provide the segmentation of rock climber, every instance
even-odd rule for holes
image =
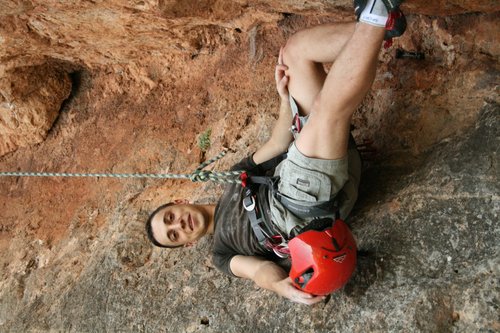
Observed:
[[[269,140],[254,153],[233,166],[232,170],[250,170],[257,174],[262,164],[287,151],[286,156],[272,172],[280,178],[276,188],[280,195],[305,206],[334,199],[340,216],[344,220],[355,204],[360,178],[360,156],[350,134],[351,117],[362,101],[374,81],[379,52],[384,41],[400,35],[405,31],[406,24],[399,8],[401,0],[359,0],[355,2],[357,22],[320,25],[295,33],[280,51],[275,71],[276,86],[281,100],[279,116]],[[214,238],[213,261],[218,269],[232,276],[252,279],[258,286],[272,291],[295,302],[311,305],[320,301],[325,297],[305,292],[296,287],[279,261],[281,257],[260,242],[251,224],[247,207],[241,204],[245,199],[245,189],[236,183],[227,186],[217,205],[194,205],[185,200],[180,200],[160,206],[151,214],[146,224],[148,236],[154,245],[162,247],[174,247],[189,246],[205,235],[212,234]],[[274,195],[270,195],[266,187],[259,187],[256,203],[269,221],[267,233],[275,233],[289,236],[298,228],[308,224],[313,218],[301,218],[291,211]],[[328,74],[324,69],[323,63],[332,63]]]

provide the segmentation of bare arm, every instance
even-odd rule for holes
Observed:
[[[251,256],[235,255],[230,262],[230,269],[236,276],[249,279],[255,282],[258,286],[272,291],[295,302],[311,305],[321,301],[324,297],[310,295],[294,287],[291,280],[286,272],[279,266],[271,261],[265,260],[259,257]],[[289,67],[283,65],[282,57],[283,49],[282,47],[279,57],[275,72],[276,85],[281,101],[279,116],[270,138],[261,148],[257,150],[253,156],[253,160],[257,164],[264,162],[286,151],[293,138],[289,129],[292,123],[292,116],[289,101],[289,95],[287,86],[288,82],[288,78],[285,73]]]
[[[253,256],[249,256],[237,255],[231,259],[230,266],[231,271],[237,276],[253,280],[258,286],[272,291],[295,302],[310,305],[314,304],[325,298],[321,296],[314,296],[299,290],[293,286],[292,282],[285,271],[275,263]]]
[[[292,119],[289,102],[282,101],[281,104],[279,117],[269,140],[254,153],[253,159],[256,164],[259,164],[268,160],[286,151],[293,137],[289,129],[292,123]]]
[[[269,140],[260,148],[256,152],[253,157],[255,163],[259,164],[268,160],[286,151],[293,138],[293,137],[289,129],[292,123],[292,118],[291,109],[289,101],[289,95],[287,86],[288,82],[288,77],[286,74],[288,67],[283,64],[282,56],[283,48],[281,48],[278,63],[275,70],[275,77],[276,85],[281,101],[279,115],[279,117]]]

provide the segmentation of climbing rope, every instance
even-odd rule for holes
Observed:
[[[218,172],[206,170],[203,170],[204,168],[225,156],[228,150],[224,150],[217,156],[203,163],[195,170],[189,174],[181,174],[161,173],[157,174],[145,173],[73,173],[51,172],[0,172],[0,177],[4,176],[25,177],[94,177],[117,178],[149,178],[172,179],[188,179],[194,182],[203,182],[212,181],[222,183],[242,183],[240,176],[244,171],[236,171]]]

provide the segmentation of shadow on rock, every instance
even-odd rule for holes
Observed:
[[[358,251],[357,264],[357,268],[348,284],[343,288],[346,295],[355,299],[360,298],[365,295],[366,291],[375,283],[382,273],[381,265],[381,261],[375,252],[369,251]]]

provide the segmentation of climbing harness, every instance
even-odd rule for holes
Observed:
[[[243,206],[246,211],[252,229],[259,243],[282,259],[291,258],[291,268],[289,276],[296,287],[311,294],[318,295],[327,295],[343,287],[351,277],[356,265],[356,243],[352,234],[345,222],[339,216],[339,211],[335,198],[328,201],[316,204],[308,203],[300,206],[288,200],[284,200],[285,196],[279,193],[277,186],[279,182],[279,177],[252,175],[252,171],[247,171],[241,175],[244,188]],[[309,224],[301,228],[294,228],[289,237],[270,225],[271,222],[257,196],[266,195],[268,190],[290,213],[302,218],[313,218]],[[273,168],[284,159],[286,154],[272,160],[265,162],[266,166],[258,165],[255,169],[265,173],[270,170],[265,168]],[[334,218],[324,216],[330,216],[334,214]]]
[[[247,213],[252,229],[259,243],[268,249],[273,251],[279,258],[288,258],[289,254],[287,244],[288,238],[270,225],[271,221],[270,217],[265,214],[265,209],[257,199],[257,195],[261,196],[266,196],[267,189],[273,193],[276,191],[279,177],[273,177],[262,175],[255,175],[248,171],[241,174],[242,184],[244,190],[244,194],[242,202],[243,207]],[[286,158],[286,154],[282,154],[258,166],[264,172],[274,169],[282,160]],[[259,191],[263,189],[266,191]]]
[[[288,154],[284,153],[273,158],[258,165],[252,170],[248,170],[242,173],[240,177],[242,181],[241,185],[245,188],[242,204],[247,213],[253,231],[258,241],[261,245],[274,252],[278,256],[282,258],[288,258],[290,254],[288,247],[288,242],[290,238],[280,232],[271,226],[270,217],[265,215],[265,210],[261,207],[257,196],[267,196],[267,192],[270,192],[272,197],[281,203],[283,207],[298,218],[306,219],[330,216],[338,212],[337,200],[335,197],[328,200],[315,203],[309,202],[306,204],[295,202],[278,191],[278,185],[280,180],[280,176],[270,176],[265,174],[273,170],[286,158]],[[297,110],[294,116],[290,130],[295,138],[300,132],[303,126]],[[259,193],[261,188],[265,188],[264,193]],[[297,234],[292,231],[291,238]]]
[[[161,173],[156,174],[148,173],[74,173],[52,172],[16,172],[6,171],[0,172],[0,177],[53,177],[87,177],[110,178],[144,178],[177,179],[188,179],[194,182],[203,182],[212,181],[222,183],[234,183],[241,184],[242,182],[241,178],[242,171],[236,171],[218,172],[207,170],[203,170],[204,168],[225,156],[227,152],[227,148],[215,157],[199,165],[199,167],[190,174],[183,174]]]

